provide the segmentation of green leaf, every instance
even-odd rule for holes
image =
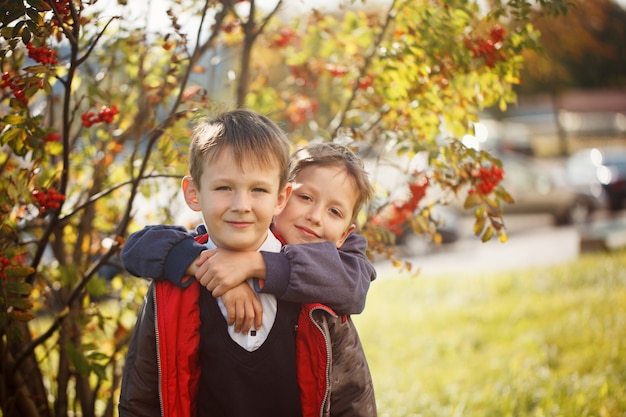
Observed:
[[[32,35],[32,34],[29,28],[27,27],[25,27],[22,32],[22,41],[26,44],[27,44],[31,41]]]
[[[8,305],[13,307],[16,309],[24,311],[28,311],[32,309],[33,305],[32,301],[27,298],[23,297],[14,297],[8,299]]]
[[[30,8],[28,9],[27,9],[26,13],[31,20],[31,22],[35,24],[35,25],[40,24],[42,23],[42,19],[41,15],[37,10]],[[32,31],[32,27],[30,24],[29,26]]]
[[[110,356],[98,351],[94,351],[87,354],[87,358],[93,361],[105,361],[110,359]],[[97,346],[92,347],[95,349],[100,348]]]
[[[31,65],[33,66],[25,67],[23,69],[24,71],[33,74],[38,74],[45,73],[49,70],[48,69],[45,65]]]
[[[49,4],[44,0],[27,0],[27,3],[40,12],[52,10]]]
[[[30,284],[23,282],[9,282],[4,283],[4,287],[6,291],[15,294],[24,295],[28,295],[32,292],[32,287]],[[19,268],[15,267],[7,266],[4,270],[7,275],[7,279],[13,276],[12,268]],[[29,275],[27,274],[21,275],[23,274],[18,275],[21,277]],[[32,268],[29,269],[32,271]]]
[[[11,37],[15,38],[19,36],[22,29],[22,28],[26,22],[22,20],[16,23],[12,30]]]
[[[33,313],[26,311],[16,310],[14,309],[8,312],[9,319],[10,318],[18,321],[27,322],[33,320],[35,317]]]
[[[92,364],[91,369],[101,380],[107,380],[106,367],[105,365],[95,364],[96,363]]]
[[[19,1],[13,1],[12,7],[5,11],[4,12],[1,20],[3,25],[3,26],[7,26],[14,21],[24,16],[26,9],[24,6],[23,2]]]
[[[79,349],[72,343],[66,344],[66,349],[70,362],[78,373],[84,376],[88,376],[90,372],[91,368],[89,362],[85,358],[81,349]]]

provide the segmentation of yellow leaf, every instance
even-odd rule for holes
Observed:
[[[477,218],[473,228],[474,232],[474,233],[476,236],[480,236],[485,227],[486,220],[483,216],[483,218]]]
[[[490,240],[493,236],[494,231],[493,227],[489,225],[485,230],[481,238],[482,242],[486,242]]]
[[[464,208],[467,209],[474,207],[479,204],[481,203],[481,199],[479,195],[476,193],[468,193],[464,203]]]

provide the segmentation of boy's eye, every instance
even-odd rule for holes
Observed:
[[[230,187],[226,186],[219,186],[215,187],[215,190],[220,191],[226,191],[230,190]]]
[[[338,217],[343,218],[343,214],[341,210],[334,208],[330,208],[329,211],[334,215]]]
[[[305,194],[299,194],[298,197],[303,200],[307,201],[311,201],[312,199],[309,195]]]
[[[253,192],[268,193],[268,190],[264,188],[258,187],[253,189]]]

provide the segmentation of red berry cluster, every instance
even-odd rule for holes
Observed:
[[[25,92],[25,88],[21,84],[21,77],[12,77],[10,73],[6,72],[2,76],[2,82],[0,85],[0,87],[5,88],[9,88],[12,90],[13,94],[16,99],[24,104],[28,104],[28,100],[26,97]]]
[[[366,75],[364,76],[359,78],[358,83],[358,88],[362,90],[365,90],[371,86],[372,86],[374,80],[374,76],[372,75]]]
[[[315,112],[317,112],[319,105],[318,101],[302,95],[296,95],[292,97],[286,110],[289,120],[289,121],[295,125],[301,124],[310,119]]]
[[[271,39],[270,46],[278,48],[284,47],[290,44],[293,39],[296,38],[296,33],[294,29],[290,27],[284,27],[280,29],[278,34]]]
[[[1,78],[0,88],[10,88],[13,94],[16,99],[24,104],[28,104],[28,98],[26,95],[26,91],[32,87],[36,85],[39,89],[43,89],[43,81],[35,77],[29,77],[26,82],[20,75],[12,76],[9,72],[4,72]]]
[[[110,106],[112,107],[103,106],[97,114],[92,111],[87,112],[81,115],[81,121],[83,126],[87,127],[91,127],[93,124],[101,122],[107,123],[112,123],[115,115],[119,114],[119,111],[116,105]]]
[[[473,39],[469,36],[465,38],[464,43],[466,47],[470,50],[473,56],[481,58],[484,58],[486,65],[493,69],[497,60],[504,60],[504,55],[500,48],[505,35],[505,31],[501,26],[497,25],[489,31],[489,39],[480,37]]]
[[[46,0],[49,5],[56,10],[56,11],[59,15],[63,15],[66,16],[70,14],[70,8],[71,0]]]
[[[312,64],[308,62],[301,65],[290,65],[289,68],[292,75],[293,75],[295,84],[299,87],[309,87],[313,89],[317,88],[318,80],[318,72],[314,69]]]
[[[42,64],[46,65],[50,64],[55,66],[57,63],[57,59],[55,55],[55,51],[47,46],[43,46],[37,47],[33,46],[31,42],[26,45],[28,52],[28,56],[34,60]]]
[[[5,279],[7,278],[7,275],[5,271],[5,268],[11,264],[10,260],[1,256],[0,257],[0,278]]]
[[[429,185],[428,178],[423,177],[418,180],[408,184],[411,196],[406,202],[400,202],[388,205],[377,215],[371,220],[374,224],[384,226],[393,233],[398,236],[402,234],[403,230],[403,226],[414,214],[420,202],[425,195]]]
[[[49,5],[55,10],[58,15],[62,18],[63,22],[66,22],[69,18],[71,14],[70,8],[71,0],[46,0]],[[52,19],[52,23],[57,26],[59,26],[59,21],[56,16]]]
[[[345,75],[350,71],[347,67],[333,64],[328,63],[330,64],[326,64],[325,69],[329,71],[333,77],[341,77]]]
[[[65,201],[65,195],[58,193],[53,189],[44,190],[46,189],[39,190],[35,189],[32,193],[32,195],[39,210],[39,216],[44,217],[48,212],[52,210],[56,210],[60,208],[61,202]]]
[[[494,164],[490,168],[480,167],[479,170],[472,173],[472,177],[476,179],[476,189],[469,192],[475,193],[478,192],[484,195],[490,194],[496,187],[503,178],[504,174],[503,169],[498,166]]]
[[[61,137],[60,134],[59,134],[55,132],[49,132],[44,138],[44,142],[46,143],[51,142],[55,142],[59,141]]]
[[[222,29],[224,32],[229,34],[234,32],[239,26],[238,22],[233,21],[229,21],[231,22],[228,22],[222,26]]]

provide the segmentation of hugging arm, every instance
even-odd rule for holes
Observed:
[[[260,291],[273,294],[286,301],[304,303],[321,302],[341,314],[357,314],[363,311],[370,282],[376,278],[376,271],[366,255],[367,241],[363,236],[352,233],[338,250],[333,242],[326,242],[292,245],[285,245],[280,253],[261,252],[266,263],[266,278]]]
[[[280,253],[261,252],[267,270],[262,285],[261,292],[272,294],[286,301],[305,303],[323,303],[342,314],[356,314],[362,312],[370,283],[376,276],[375,269],[365,255],[367,240],[358,234],[351,234],[338,251],[332,242],[292,245],[286,245]],[[167,279],[180,286],[184,286],[185,271],[194,261],[205,247],[194,241],[192,234],[187,233],[184,228],[175,226],[149,226],[130,236],[122,251],[122,261],[126,269],[134,275],[148,277],[158,280]]]
[[[186,279],[186,270],[206,247],[192,237],[198,233],[206,232],[202,229],[190,233],[187,229],[181,226],[171,226],[159,225],[157,226],[147,226],[129,236],[121,251],[121,261],[128,272],[135,276],[149,278],[156,280],[167,280],[176,285],[183,288],[189,285],[193,280]]]

